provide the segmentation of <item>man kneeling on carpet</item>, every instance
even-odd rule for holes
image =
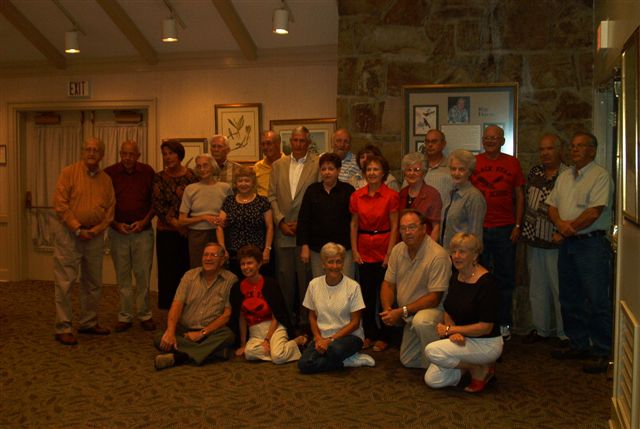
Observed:
[[[364,337],[361,319],[361,315],[365,306],[359,284],[354,280],[343,274],[345,247],[330,241],[321,248],[320,255],[325,275],[314,278],[309,284],[303,303],[309,311],[309,325],[314,338],[307,346],[298,362],[298,369],[305,374],[316,373],[348,367],[375,366],[375,360],[369,355],[357,353],[362,349]]]
[[[165,353],[155,357],[155,366],[157,370],[163,369],[191,361],[199,366],[212,357],[227,360],[232,351],[227,347],[233,343],[234,336],[227,324],[231,316],[230,291],[232,287],[238,280],[234,274],[222,268],[225,260],[225,251],[219,243],[209,243],[205,245],[202,260],[202,266],[187,271],[180,282],[168,315],[167,328],[163,334],[156,337],[154,342],[157,348]]]

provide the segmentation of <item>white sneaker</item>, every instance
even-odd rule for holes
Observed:
[[[508,325],[501,325],[500,328],[500,333],[504,341],[509,341],[511,338],[510,326]]]
[[[343,366],[351,368],[364,366],[373,367],[375,366],[375,360],[370,356],[366,354],[356,353],[351,356],[347,358],[343,361]]]

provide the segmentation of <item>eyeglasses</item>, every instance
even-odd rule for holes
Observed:
[[[402,232],[415,232],[418,230],[419,226],[420,225],[414,224],[411,224],[407,225],[401,225],[398,229]]]
[[[419,173],[423,171],[423,169],[419,167],[415,168],[407,168],[404,170],[406,174],[407,173]]]
[[[483,136],[483,141],[493,141],[491,142],[502,140],[502,137],[490,136]]]

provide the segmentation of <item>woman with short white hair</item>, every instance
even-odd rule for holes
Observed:
[[[458,149],[450,153],[448,162],[453,185],[451,197],[449,204],[443,208],[440,238],[440,243],[443,247],[447,248],[452,238],[456,233],[463,232],[473,234],[482,242],[483,224],[487,208],[485,199],[481,192],[473,186],[469,179],[474,171],[476,163],[475,156],[469,151]]]
[[[310,282],[302,305],[309,310],[309,325],[314,338],[306,347],[298,363],[299,370],[305,374],[315,373],[339,369],[345,367],[374,366],[375,362],[371,356],[358,353],[362,348],[364,337],[361,319],[361,313],[365,306],[358,282],[343,274],[345,251],[344,246],[330,242],[321,247],[320,255],[326,275],[315,278]]]
[[[202,254],[206,243],[220,241],[224,246],[224,241],[217,238],[222,232],[221,228],[224,223],[224,217],[220,217],[220,211],[225,198],[232,194],[231,185],[217,180],[220,169],[211,154],[200,154],[195,159],[196,165],[195,172],[201,181],[189,185],[185,188],[180,209],[180,213],[178,221],[181,226],[189,227],[188,235],[190,268],[195,268],[201,266]]]

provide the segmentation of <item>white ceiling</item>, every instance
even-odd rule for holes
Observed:
[[[159,64],[168,59],[192,58],[203,56],[237,55],[251,61],[241,50],[232,32],[218,12],[213,0],[169,0],[186,25],[186,29],[178,28],[179,43],[163,43],[161,39],[162,21],[171,14],[162,0],[106,0],[117,2],[132,20],[156,53]],[[80,53],[74,55],[64,54],[64,33],[74,27],[52,0],[0,0],[13,4],[55,48],[66,60],[65,68],[89,63],[115,61],[145,61],[139,52],[96,0],[58,0],[76,20],[87,35],[79,35]],[[338,16],[336,0],[287,0],[294,20],[290,23],[289,34],[282,36],[272,33],[272,14],[281,4],[281,0],[223,0],[233,6],[255,45],[258,59],[265,52],[274,53],[299,48],[321,49],[337,45],[338,31]],[[53,70],[60,69],[29,41],[27,37],[14,26],[0,10],[0,70],[17,69],[38,65]]]

